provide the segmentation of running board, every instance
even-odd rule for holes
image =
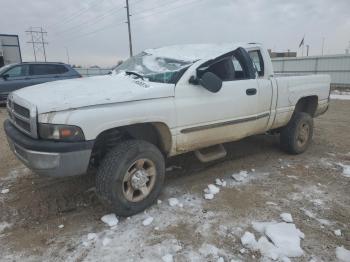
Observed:
[[[222,158],[226,157],[227,153],[227,152],[222,144],[218,144],[220,145],[217,145],[197,150],[195,152],[196,157],[202,162],[204,163],[216,160]]]

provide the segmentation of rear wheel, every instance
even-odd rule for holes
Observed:
[[[280,139],[281,145],[283,149],[289,153],[294,154],[298,154],[302,153],[306,150],[310,143],[312,139],[313,133],[313,119],[310,115],[306,113],[301,112],[295,114],[290,121],[286,127],[281,130]]]
[[[99,168],[96,177],[96,191],[101,200],[107,205],[113,208],[114,212],[120,216],[129,216],[138,213],[142,211],[154,203],[159,195],[163,184],[165,171],[165,165],[163,156],[159,150],[153,145],[147,142],[139,140],[131,140],[122,142],[113,149],[106,155]]]

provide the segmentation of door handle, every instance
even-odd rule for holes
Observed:
[[[246,93],[248,96],[255,95],[256,95],[257,91],[257,89],[255,88],[250,88],[252,89],[248,89],[247,88]]]

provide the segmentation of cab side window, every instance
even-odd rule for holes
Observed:
[[[255,51],[250,51],[249,54],[250,57],[257,72],[260,77],[264,76],[264,64],[261,53],[259,50],[253,50]]]
[[[233,81],[234,79],[234,72],[231,60],[227,58],[224,59],[210,66],[209,67],[207,71],[211,72],[218,76],[222,81]]]
[[[248,79],[248,74],[245,72],[244,67],[240,61],[234,56],[233,56],[222,59],[214,64],[210,65],[207,71],[211,72],[215,74],[223,81],[234,81],[239,80]]]

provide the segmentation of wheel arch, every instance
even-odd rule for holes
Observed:
[[[311,96],[306,96],[299,99],[295,107],[293,114],[294,115],[297,113],[302,112],[310,114],[313,118],[314,117],[317,109],[318,103],[318,96],[316,95],[309,95]]]
[[[137,123],[124,126],[121,126],[104,130],[96,137],[95,144],[93,149],[91,158],[92,164],[96,166],[109,150],[115,146],[121,141],[125,140],[134,139],[143,140],[149,142],[157,147],[162,153],[165,156],[169,155],[172,149],[173,142],[172,137],[171,131],[167,124],[160,122],[150,122],[146,123]]]

